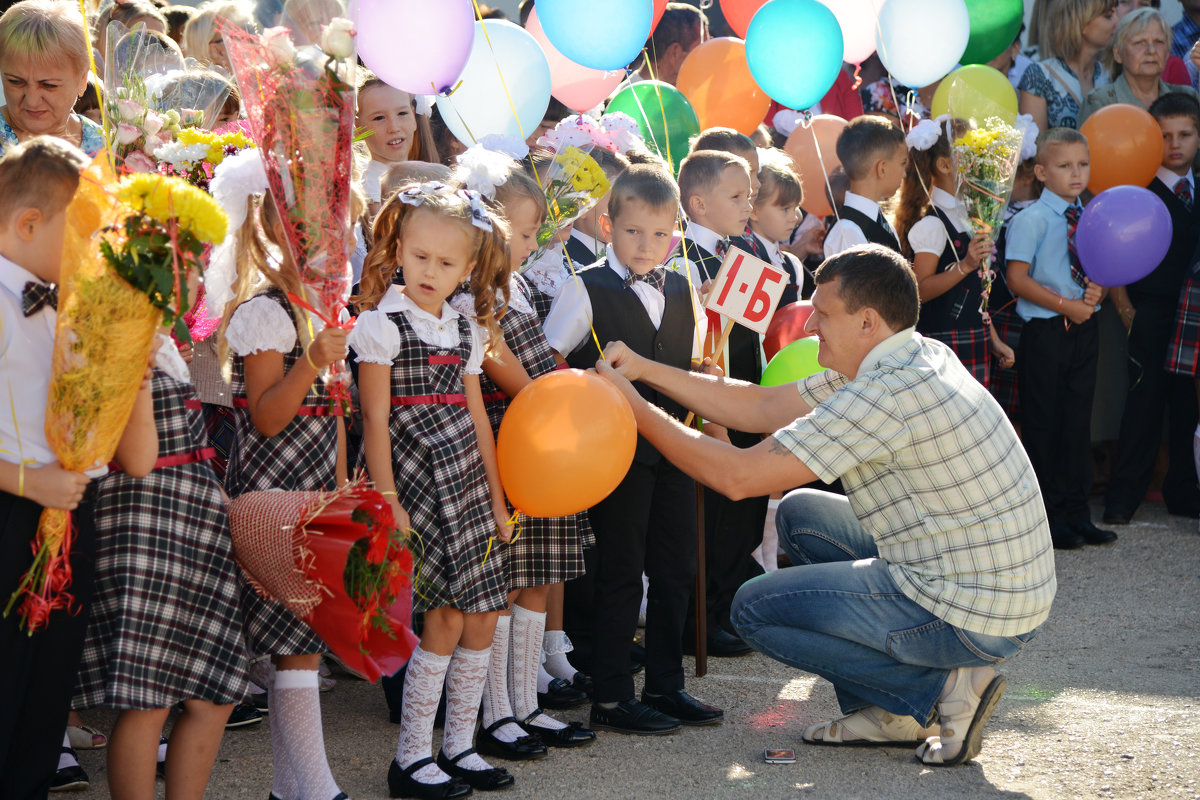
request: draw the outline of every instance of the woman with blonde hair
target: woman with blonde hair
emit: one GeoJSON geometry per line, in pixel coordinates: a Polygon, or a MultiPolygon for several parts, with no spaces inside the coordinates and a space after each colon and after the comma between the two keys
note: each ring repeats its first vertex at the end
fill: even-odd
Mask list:
{"type": "Polygon", "coordinates": [[[1055,127],[1077,128],[1084,99],[1094,89],[1109,83],[1110,79],[1101,57],[1110,46],[1116,29],[1115,0],[1051,0],[1038,41],[1040,59],[1029,66],[1022,77],[1019,88],[1019,108],[1021,113],[1030,114],[1040,131],[1055,127]]]}
{"type": "Polygon", "coordinates": [[[183,34],[183,51],[185,56],[195,59],[205,65],[217,67],[232,76],[232,70],[220,30],[217,26],[217,20],[223,18],[249,31],[255,31],[257,27],[252,8],[240,0],[211,0],[198,9],[197,13],[186,24],[183,34]]]}

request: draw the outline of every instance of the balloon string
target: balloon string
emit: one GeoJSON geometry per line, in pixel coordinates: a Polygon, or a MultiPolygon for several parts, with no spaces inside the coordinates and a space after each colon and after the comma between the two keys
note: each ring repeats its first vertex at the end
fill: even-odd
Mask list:
{"type": "MultiPolygon", "coordinates": [[[[113,144],[108,138],[110,130],[110,123],[107,112],[107,105],[101,92],[101,102],[99,103],[101,116],[102,129],[105,135],[105,150],[110,169],[114,172],[116,171],[113,144]]],[[[102,82],[99,75],[90,36],[86,36],[85,43],[91,72],[98,83],[102,82]]],[[[90,29],[87,11],[87,0],[78,0],[85,31],[90,29]]]]}
{"type": "Polygon", "coordinates": [[[861,63],[856,63],[853,75],[853,79],[854,81],[851,88],[852,92],[858,90],[862,84],[861,69],[861,63]]]}
{"type": "MultiPolygon", "coordinates": [[[[666,152],[666,157],[674,172],[677,172],[677,166],[673,160],[670,147],[670,138],[668,130],[668,124],[662,94],[661,87],[655,74],[654,68],[650,64],[649,59],[646,60],[646,68],[650,75],[650,79],[655,82],[654,88],[658,101],[663,122],[664,137],[666,152]]],[[[654,51],[654,58],[656,63],[657,57],[653,39],[651,37],[650,42],[651,50],[654,51]]]]}
{"type": "Polygon", "coordinates": [[[813,138],[814,146],[817,155],[829,200],[834,215],[837,222],[841,221],[833,193],[831,182],[829,180],[829,174],[824,160],[819,141],[816,135],[813,123],[813,116],[810,111],[805,111],[803,124],[810,132],[813,138]]]}
{"type": "MultiPolygon", "coordinates": [[[[600,342],[594,326],[591,310],[587,307],[591,304],[587,303],[585,306],[585,314],[588,324],[590,333],[602,360],[607,361],[603,348],[600,342]]],[[[568,252],[564,249],[564,258],[568,268],[572,275],[576,289],[579,293],[581,297],[587,297],[586,291],[581,282],[572,260],[568,252]]]]}
{"type": "Polygon", "coordinates": [[[482,13],[477,0],[472,0],[475,14],[486,41],[495,61],[498,75],[507,100],[509,104],[522,139],[527,138],[522,125],[506,81],[500,68],[499,59],[496,57],[494,47],[490,39],[482,13]]]}

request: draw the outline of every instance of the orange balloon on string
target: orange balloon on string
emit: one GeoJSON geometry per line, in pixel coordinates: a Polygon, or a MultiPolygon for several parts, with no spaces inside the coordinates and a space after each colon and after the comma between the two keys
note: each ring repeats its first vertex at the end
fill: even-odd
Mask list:
{"type": "Polygon", "coordinates": [[[827,198],[825,179],[841,163],[836,154],[836,140],[847,124],[846,120],[833,115],[818,115],[812,118],[810,125],[802,123],[796,127],[785,143],[784,149],[792,159],[795,169],[800,176],[803,192],[802,208],[807,212],[822,217],[832,214],[833,210],[827,198]]]}
{"type": "Polygon", "coordinates": [[[1099,194],[1110,187],[1121,185],[1147,187],[1155,176],[1162,160],[1164,146],[1161,129],[1154,117],[1138,106],[1121,103],[1103,107],[1091,115],[1079,130],[1087,138],[1091,167],[1088,188],[1093,194],[1099,194]]]}
{"type": "Polygon", "coordinates": [[[751,75],[745,54],[745,43],[739,39],[721,37],[704,42],[688,54],[681,66],[675,86],[688,98],[696,112],[702,130],[713,127],[729,127],[747,135],[752,134],[763,121],[772,101],[758,86],[751,75]]]}
{"type": "Polygon", "coordinates": [[[576,369],[554,371],[535,380],[517,395],[505,413],[498,436],[497,451],[501,480],[509,501],[521,512],[531,517],[560,517],[586,510],[608,496],[622,480],[632,463],[637,439],[636,425],[631,406],[615,387],[599,376],[576,369]]]}
{"type": "Polygon", "coordinates": [[[744,38],[751,20],[756,13],[768,0],[720,0],[720,9],[726,21],[737,36],[744,38]]]}

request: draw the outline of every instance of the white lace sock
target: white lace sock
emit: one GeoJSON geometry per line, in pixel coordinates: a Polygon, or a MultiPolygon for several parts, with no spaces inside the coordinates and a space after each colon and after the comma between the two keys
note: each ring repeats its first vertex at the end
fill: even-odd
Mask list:
{"type": "MultiPolygon", "coordinates": [[[[424,758],[432,757],[433,729],[438,706],[451,656],[440,656],[424,650],[418,645],[415,649],[408,663],[403,689],[403,708],[401,718],[401,731],[398,743],[396,760],[403,769],[424,758]]],[[[413,772],[413,779],[423,783],[440,783],[448,781],[450,777],[433,763],[413,772]]]]}
{"type": "MultiPolygon", "coordinates": [[[[446,678],[447,705],[442,748],[447,757],[452,759],[474,746],[476,722],[485,685],[490,683],[489,664],[493,648],[482,650],[468,650],[459,645],[453,654],[446,678]]],[[[470,770],[487,770],[493,768],[477,754],[473,753],[457,762],[458,766],[470,770]]],[[[518,727],[510,724],[503,727],[518,727]]]]}
{"type": "Polygon", "coordinates": [[[278,717],[281,742],[291,762],[292,771],[301,800],[332,800],[340,791],[331,773],[324,746],[319,693],[319,673],[315,670],[301,670],[285,669],[276,671],[273,696],[268,699],[272,712],[269,716],[273,723],[278,717]]]}
{"type": "Polygon", "coordinates": [[[553,678],[565,680],[571,683],[577,671],[567,658],[567,654],[573,650],[573,645],[563,630],[546,630],[543,635],[543,649],[545,653],[545,669],[553,678]]]}
{"type": "MultiPolygon", "coordinates": [[[[513,716],[508,687],[508,656],[510,644],[510,629],[512,618],[506,615],[499,615],[494,633],[482,702],[482,721],[485,728],[503,718],[513,716]]],[[[512,723],[506,723],[492,732],[496,738],[504,742],[514,742],[526,735],[523,729],[512,723]]],[[[455,755],[467,747],[451,751],[442,745],[448,755],[455,755]]]]}
{"type": "Polygon", "coordinates": [[[546,657],[544,651],[542,651],[541,658],[541,662],[539,665],[537,680],[537,691],[540,693],[548,693],[550,682],[557,679],[545,670],[545,664],[546,657]]]}
{"type": "MultiPolygon", "coordinates": [[[[512,640],[509,661],[509,690],[512,708],[518,720],[524,720],[538,708],[537,695],[537,684],[546,616],[545,612],[535,612],[514,603],[512,610],[512,640]]],[[[541,714],[529,723],[551,730],[560,730],[568,726],[545,714],[541,714]]]]}
{"type": "MultiPolygon", "coordinates": [[[[292,767],[291,758],[287,751],[282,734],[282,720],[276,714],[269,714],[268,719],[271,738],[273,771],[273,778],[271,794],[280,800],[298,800],[299,790],[292,767]]],[[[274,699],[276,674],[275,666],[268,662],[263,681],[268,694],[268,705],[274,699]]]]}
{"type": "Polygon", "coordinates": [[[57,769],[60,770],[74,766],[78,766],[79,763],[69,741],[69,737],[64,730],[64,734],[62,746],[66,749],[60,753],[57,769]]]}

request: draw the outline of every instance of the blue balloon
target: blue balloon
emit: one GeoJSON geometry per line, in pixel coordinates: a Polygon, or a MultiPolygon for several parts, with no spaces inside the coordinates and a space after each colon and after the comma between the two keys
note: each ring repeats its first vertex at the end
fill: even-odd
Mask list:
{"type": "Polygon", "coordinates": [[[830,9],[816,0],[770,0],[755,13],[748,28],[745,41],[747,61],[755,83],[774,100],[790,108],[804,110],[818,103],[834,84],[843,61],[843,37],[837,18],[830,9]]]}
{"type": "Polygon", "coordinates": [[[540,24],[548,40],[565,57],[583,66],[599,70],[622,70],[637,58],[650,35],[653,7],[651,0],[605,0],[601,7],[595,0],[536,0],[536,10],[540,24]]]}

